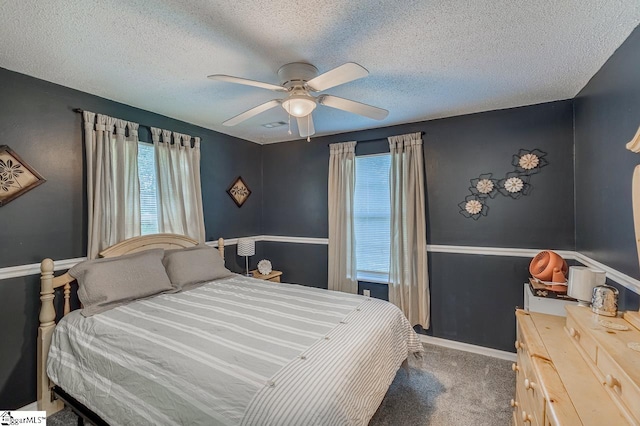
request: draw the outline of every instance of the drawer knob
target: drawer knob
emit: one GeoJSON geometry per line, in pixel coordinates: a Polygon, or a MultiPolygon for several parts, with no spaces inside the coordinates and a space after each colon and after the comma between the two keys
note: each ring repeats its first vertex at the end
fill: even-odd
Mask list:
{"type": "Polygon", "coordinates": [[[517,372],[521,369],[520,368],[516,363],[512,363],[511,369],[513,370],[511,371],[517,372]]]}
{"type": "Polygon", "coordinates": [[[519,403],[513,399],[511,399],[510,402],[510,406],[515,408],[519,406],[519,403]]]}
{"type": "Polygon", "coordinates": [[[620,382],[616,378],[609,374],[608,373],[605,377],[605,382],[608,387],[613,388],[616,386],[620,386],[620,382]]]}
{"type": "Polygon", "coordinates": [[[527,414],[526,411],[523,410],[522,413],[522,421],[527,423],[531,423],[533,419],[532,415],[531,414],[527,414]]]}
{"type": "Polygon", "coordinates": [[[569,333],[571,337],[578,337],[578,332],[575,328],[571,327],[569,330],[569,333]]]}
{"type": "Polygon", "coordinates": [[[536,383],[529,380],[530,379],[525,379],[524,382],[524,386],[526,390],[532,390],[536,388],[536,383]]]}

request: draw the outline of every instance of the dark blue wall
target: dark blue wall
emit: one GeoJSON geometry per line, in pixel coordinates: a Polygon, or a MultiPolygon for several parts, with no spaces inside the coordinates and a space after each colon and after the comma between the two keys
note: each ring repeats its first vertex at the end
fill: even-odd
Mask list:
{"type": "MultiPolygon", "coordinates": [[[[578,251],[634,278],[640,279],[640,275],[633,220],[631,180],[634,168],[640,163],[640,155],[628,151],[625,146],[634,136],[640,125],[640,26],[628,38],[593,77],[574,100],[575,120],[575,165],[576,211],[576,247],[578,251]]],[[[609,280],[609,284],[616,286],[620,291],[619,305],[621,310],[629,309],[637,310],[640,303],[639,295],[609,280]]]]}
{"type": "MultiPolygon", "coordinates": [[[[328,144],[349,140],[361,141],[356,148],[357,156],[388,151],[387,136],[423,131],[426,180],[428,242],[432,244],[504,247],[574,249],[573,170],[573,109],[570,100],[330,136],[313,138],[311,142],[297,141],[263,146],[263,232],[268,235],[327,237],[328,224],[327,213],[328,144]],[[476,221],[460,216],[458,205],[468,193],[469,179],[491,171],[497,178],[512,170],[511,159],[521,148],[538,148],[548,153],[549,165],[531,179],[534,189],[530,196],[515,200],[501,196],[491,200],[489,215],[476,221]]],[[[513,350],[515,323],[513,309],[523,303],[522,285],[527,279],[528,258],[516,258],[430,253],[429,261],[432,302],[432,326],[429,332],[436,336],[506,350],[513,350]]],[[[264,253],[284,274],[284,281],[327,287],[327,245],[308,246],[286,243],[266,243],[264,253]]],[[[360,283],[360,289],[369,288],[374,296],[387,299],[386,288],[376,284],[360,283]]]]}
{"type": "Polygon", "coordinates": [[[357,144],[356,155],[388,151],[387,136],[423,131],[429,232],[428,239],[431,244],[447,244],[484,246],[574,249],[573,174],[573,113],[571,100],[550,103],[343,134],[316,138],[310,142],[298,141],[263,146],[263,232],[268,235],[328,237],[327,205],[328,147],[330,143],[353,140],[367,142],[357,144]],[[469,180],[483,173],[492,172],[497,178],[512,170],[511,158],[521,148],[538,148],[548,152],[549,165],[531,179],[535,190],[531,195],[518,200],[502,197],[490,200],[490,214],[476,222],[458,214],[458,205],[469,192],[469,180]]]}
{"type": "MultiPolygon", "coordinates": [[[[82,119],[73,109],[80,108],[148,125],[201,137],[201,166],[204,208],[207,239],[261,234],[261,147],[253,143],[20,74],[0,69],[0,144],[7,144],[48,180],[44,184],[0,208],[0,267],[37,263],[47,256],[56,259],[81,257],[86,255],[86,201],[84,185],[82,119]],[[225,192],[237,175],[241,175],[254,192],[240,210],[225,192]]],[[[39,281],[38,275],[0,281],[0,330],[0,408],[17,408],[35,400],[35,374],[39,281]]],[[[243,259],[236,257],[235,246],[227,248],[227,264],[237,272],[244,267],[243,259]]],[[[148,129],[140,127],[141,140],[150,140],[148,129]]],[[[262,256],[259,248],[254,260],[262,256]]]]}
{"type": "Polygon", "coordinates": [[[577,249],[588,256],[635,278],[640,279],[640,272],[634,232],[631,185],[633,170],[640,162],[640,155],[625,149],[625,144],[631,140],[640,126],[640,27],[636,29],[575,98],[576,220],[577,249]]]}

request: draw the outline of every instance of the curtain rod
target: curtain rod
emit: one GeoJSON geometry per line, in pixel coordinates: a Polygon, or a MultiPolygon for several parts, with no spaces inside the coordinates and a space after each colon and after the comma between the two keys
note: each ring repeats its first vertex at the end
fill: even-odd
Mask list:
{"type": "MultiPolygon", "coordinates": [[[[363,140],[353,139],[354,140],[358,143],[364,143],[376,141],[387,141],[388,139],[387,135],[382,137],[376,138],[363,140]]],[[[420,133],[421,136],[425,134],[424,130],[419,132],[408,132],[411,133],[420,133]]]]}
{"type": "MultiPolygon", "coordinates": [[[[361,140],[356,140],[357,143],[363,143],[377,141],[387,140],[387,137],[382,137],[378,138],[370,139],[359,141],[361,140]]],[[[79,108],[75,108],[74,107],[73,112],[79,113],[83,113],[84,111],[83,109],[79,108]]],[[[144,124],[139,123],[138,122],[139,126],[148,127],[146,128],[156,127],[154,126],[146,125],[144,124]]],[[[424,136],[424,134],[423,130],[419,132],[410,132],[413,133],[419,133],[424,136]]]]}
{"type": "MultiPolygon", "coordinates": [[[[85,110],[84,110],[80,108],[75,108],[74,107],[73,112],[82,114],[85,110]]],[[[149,129],[152,127],[157,128],[159,127],[147,125],[146,124],[138,123],[139,126],[149,128],[149,129]]]]}

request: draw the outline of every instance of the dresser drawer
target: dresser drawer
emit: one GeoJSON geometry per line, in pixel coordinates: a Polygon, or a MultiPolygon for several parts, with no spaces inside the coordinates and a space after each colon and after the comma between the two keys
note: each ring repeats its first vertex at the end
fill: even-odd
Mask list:
{"type": "Polygon", "coordinates": [[[530,413],[534,415],[538,423],[542,424],[544,419],[545,407],[545,401],[541,385],[536,374],[532,373],[533,374],[526,374],[523,381],[523,386],[524,392],[523,399],[527,399],[530,413]]]}
{"type": "Polygon", "coordinates": [[[521,400],[521,396],[516,388],[515,398],[511,400],[512,414],[513,425],[518,425],[518,426],[522,425],[521,412],[522,408],[521,400]]]}
{"type": "Polygon", "coordinates": [[[521,410],[519,415],[520,417],[521,424],[525,426],[537,426],[542,424],[538,422],[537,417],[535,414],[524,409],[522,410],[521,410]]]}
{"type": "MultiPolygon", "coordinates": [[[[546,426],[560,426],[562,425],[557,425],[553,419],[552,416],[545,414],[543,425],[546,426]]],[[[550,407],[548,402],[546,402],[545,411],[546,409],[545,413],[549,413],[550,411],[550,407]]]]}
{"type": "Polygon", "coordinates": [[[525,426],[538,425],[540,424],[538,419],[539,417],[532,406],[531,401],[526,395],[525,390],[521,383],[518,383],[516,389],[516,399],[517,403],[514,409],[514,413],[516,420],[516,424],[525,426]]]}
{"type": "Polygon", "coordinates": [[[535,376],[526,371],[531,371],[524,366],[530,365],[530,359],[519,365],[523,367],[518,373],[516,381],[516,400],[518,404],[517,410],[520,423],[525,425],[534,424],[541,424],[544,418],[544,399],[540,388],[536,389],[535,376]]]}
{"type": "Polygon", "coordinates": [[[603,378],[603,384],[614,392],[620,399],[626,407],[631,415],[632,414],[640,424],[640,390],[636,384],[628,376],[625,372],[621,370],[620,366],[612,360],[610,356],[603,350],[598,356],[597,363],[597,367],[603,378]]]}
{"type": "Polygon", "coordinates": [[[568,334],[573,340],[586,354],[594,363],[597,361],[597,346],[595,340],[577,324],[574,318],[569,314],[566,320],[566,326],[568,334]]]}

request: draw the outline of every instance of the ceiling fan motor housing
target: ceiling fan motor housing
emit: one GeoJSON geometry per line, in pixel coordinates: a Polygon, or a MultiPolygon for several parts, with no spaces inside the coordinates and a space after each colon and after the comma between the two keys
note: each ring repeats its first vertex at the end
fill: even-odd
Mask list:
{"type": "Polygon", "coordinates": [[[289,89],[291,89],[297,86],[303,86],[304,83],[314,78],[318,75],[318,69],[311,64],[298,62],[283,65],[278,71],[278,75],[283,86],[289,89]]]}

